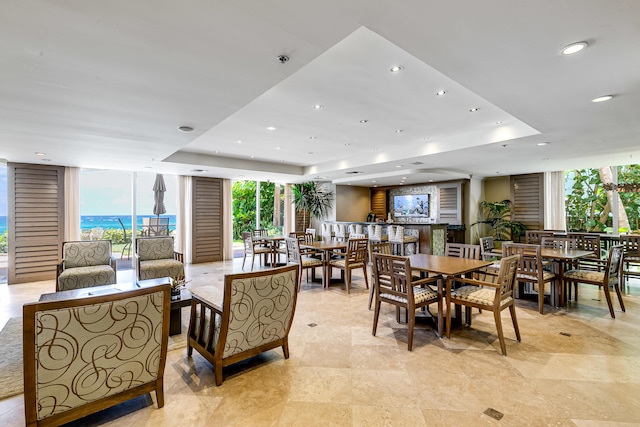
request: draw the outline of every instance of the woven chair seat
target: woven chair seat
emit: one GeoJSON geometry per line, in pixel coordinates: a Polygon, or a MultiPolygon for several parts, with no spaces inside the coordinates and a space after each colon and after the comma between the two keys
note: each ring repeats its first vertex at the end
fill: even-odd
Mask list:
{"type": "Polygon", "coordinates": [[[605,272],[601,272],[589,270],[570,270],[564,273],[564,279],[570,279],[578,281],[585,280],[591,282],[601,282],[604,280],[605,272]]]}
{"type": "MultiPolygon", "coordinates": [[[[429,288],[424,288],[415,286],[413,287],[414,295],[414,299],[416,304],[418,304],[429,300],[433,300],[438,298],[437,292],[432,290],[429,288]]],[[[386,299],[391,300],[403,303],[407,303],[407,298],[392,294],[386,293],[380,293],[380,299],[386,299]]]]}
{"type": "MultiPolygon", "coordinates": [[[[496,295],[495,289],[480,288],[476,286],[464,286],[451,293],[456,296],[454,297],[458,300],[468,301],[468,302],[492,306],[494,302],[496,295]]],[[[513,298],[511,297],[503,299],[502,304],[510,302],[513,298]]]]}
{"type": "Polygon", "coordinates": [[[306,258],[306,257],[301,259],[302,264],[303,268],[315,266],[322,266],[323,264],[322,260],[315,258],[306,258]]]}
{"type": "MultiPolygon", "coordinates": [[[[518,273],[517,275],[517,279],[521,281],[525,281],[528,280],[533,282],[537,282],[538,278],[538,276],[537,275],[522,273],[518,273]]],[[[547,271],[543,271],[543,279],[545,282],[550,280],[554,278],[555,274],[551,272],[547,271]]]]}
{"type": "MultiPolygon", "coordinates": [[[[344,259],[337,259],[339,260],[334,260],[330,262],[331,265],[340,268],[345,268],[346,266],[346,260],[344,259]]],[[[356,263],[351,263],[350,266],[352,268],[362,268],[364,267],[364,263],[360,262],[356,263]]]]}

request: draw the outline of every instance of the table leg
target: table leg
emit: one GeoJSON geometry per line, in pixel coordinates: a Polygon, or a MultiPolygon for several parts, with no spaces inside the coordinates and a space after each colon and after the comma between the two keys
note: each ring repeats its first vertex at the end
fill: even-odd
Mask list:
{"type": "Polygon", "coordinates": [[[170,320],[169,335],[176,335],[181,333],[182,322],[181,321],[181,307],[176,307],[178,308],[170,310],[170,320]]]}

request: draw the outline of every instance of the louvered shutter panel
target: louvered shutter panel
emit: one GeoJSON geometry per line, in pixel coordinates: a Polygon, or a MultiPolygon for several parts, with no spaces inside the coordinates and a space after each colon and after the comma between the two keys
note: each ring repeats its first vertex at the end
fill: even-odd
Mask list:
{"type": "Polygon", "coordinates": [[[371,192],[371,212],[375,214],[377,218],[386,219],[387,215],[387,211],[386,207],[387,203],[387,194],[386,190],[372,189],[371,192]]]}
{"type": "Polygon", "coordinates": [[[9,272],[8,283],[12,284],[55,279],[56,275],[56,265],[60,260],[60,249],[64,234],[64,168],[54,166],[8,163],[8,182],[9,210],[8,214],[9,244],[9,272]]]}
{"type": "Polygon", "coordinates": [[[439,200],[438,219],[438,223],[444,223],[454,225],[461,225],[462,202],[461,187],[460,183],[452,186],[439,186],[439,200]]]}
{"type": "Polygon", "coordinates": [[[529,230],[542,230],[544,227],[544,202],[543,173],[536,174],[518,175],[511,176],[512,220],[521,222],[526,225],[529,230]]]}
{"type": "Polygon", "coordinates": [[[193,182],[192,227],[193,234],[192,241],[192,263],[201,263],[215,261],[219,261],[223,259],[223,180],[214,178],[194,177],[193,182]]]}

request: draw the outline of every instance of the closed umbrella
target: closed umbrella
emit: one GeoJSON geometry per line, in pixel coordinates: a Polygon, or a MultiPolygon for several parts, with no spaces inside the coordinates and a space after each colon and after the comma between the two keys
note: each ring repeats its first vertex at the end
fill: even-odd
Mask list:
{"type": "Polygon", "coordinates": [[[153,214],[158,216],[167,212],[164,205],[164,193],[166,190],[164,179],[162,174],[156,174],[155,182],[153,187],[154,195],[154,205],[153,214]]]}

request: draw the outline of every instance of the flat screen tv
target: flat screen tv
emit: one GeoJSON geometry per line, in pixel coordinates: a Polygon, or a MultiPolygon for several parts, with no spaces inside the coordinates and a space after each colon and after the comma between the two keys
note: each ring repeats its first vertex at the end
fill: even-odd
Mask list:
{"type": "Polygon", "coordinates": [[[394,218],[430,218],[429,207],[429,194],[419,194],[417,195],[404,195],[394,196],[394,218]]]}

